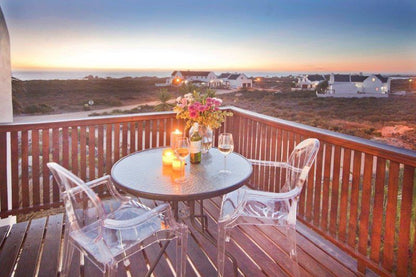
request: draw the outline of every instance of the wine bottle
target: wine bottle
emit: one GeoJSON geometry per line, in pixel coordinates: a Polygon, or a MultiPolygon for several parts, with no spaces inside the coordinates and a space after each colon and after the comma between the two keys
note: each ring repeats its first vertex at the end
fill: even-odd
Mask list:
{"type": "Polygon", "coordinates": [[[202,138],[198,132],[199,128],[198,124],[196,123],[195,123],[192,129],[192,133],[190,137],[190,162],[194,164],[200,163],[201,161],[201,154],[202,138]]]}

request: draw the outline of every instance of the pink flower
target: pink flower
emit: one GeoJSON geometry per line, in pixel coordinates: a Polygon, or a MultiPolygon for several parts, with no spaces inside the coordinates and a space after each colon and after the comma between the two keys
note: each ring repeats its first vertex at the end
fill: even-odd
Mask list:
{"type": "Polygon", "coordinates": [[[185,108],[187,104],[187,99],[183,98],[181,99],[180,99],[179,103],[177,105],[182,108],[185,108]]]}
{"type": "Polygon", "coordinates": [[[189,114],[190,118],[194,119],[195,118],[197,117],[198,113],[194,110],[190,111],[189,114]]]}
{"type": "Polygon", "coordinates": [[[202,112],[203,112],[209,109],[210,108],[206,105],[200,105],[199,107],[199,111],[202,112]]]}

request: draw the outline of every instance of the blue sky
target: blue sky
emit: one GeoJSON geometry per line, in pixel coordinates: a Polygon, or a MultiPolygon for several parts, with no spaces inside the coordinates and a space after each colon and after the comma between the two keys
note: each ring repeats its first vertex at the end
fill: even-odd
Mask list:
{"type": "Polygon", "coordinates": [[[113,69],[197,69],[282,71],[363,72],[396,72],[403,73],[416,72],[416,1],[352,0],[313,1],[309,0],[230,1],[123,1],[91,0],[87,1],[15,0],[0,0],[0,4],[7,22],[11,39],[13,69],[34,68],[90,68],[113,69]]]}

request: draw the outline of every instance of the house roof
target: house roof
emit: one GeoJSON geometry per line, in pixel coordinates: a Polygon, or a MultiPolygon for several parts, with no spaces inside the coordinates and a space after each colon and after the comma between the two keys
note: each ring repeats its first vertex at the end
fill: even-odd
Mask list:
{"type": "Polygon", "coordinates": [[[368,79],[368,76],[360,75],[351,75],[351,82],[363,82],[367,77],[368,79]]]}
{"type": "Polygon", "coordinates": [[[387,83],[388,79],[388,77],[383,76],[379,74],[376,74],[378,75],[374,75],[382,81],[382,83],[387,83]]]}
{"type": "Polygon", "coordinates": [[[325,80],[324,76],[317,74],[313,74],[315,75],[308,75],[307,78],[311,81],[321,81],[325,80]]]}
{"type": "Polygon", "coordinates": [[[350,82],[350,75],[346,74],[334,74],[334,81],[337,82],[350,82]]]}
{"type": "Polygon", "coordinates": [[[242,74],[231,74],[228,78],[228,79],[233,80],[237,80],[237,78],[242,74]]]}
{"type": "MultiPolygon", "coordinates": [[[[189,71],[179,71],[180,72],[182,76],[186,77],[193,76],[200,76],[207,77],[210,73],[210,71],[191,71],[187,70],[189,71]]],[[[171,76],[175,76],[178,72],[178,71],[174,71],[171,75],[171,76]]]]}
{"type": "Polygon", "coordinates": [[[230,73],[222,73],[217,77],[221,79],[223,78],[227,78],[232,74],[230,73]]]}

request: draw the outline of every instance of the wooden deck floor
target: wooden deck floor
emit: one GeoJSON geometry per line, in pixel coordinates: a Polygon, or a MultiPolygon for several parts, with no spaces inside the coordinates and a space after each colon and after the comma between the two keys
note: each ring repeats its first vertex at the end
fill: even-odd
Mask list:
{"type": "MultiPolygon", "coordinates": [[[[32,276],[58,276],[60,269],[61,251],[64,223],[64,214],[58,214],[16,224],[11,227],[0,227],[0,276],[32,276]]],[[[263,228],[253,227],[244,227],[232,233],[232,241],[229,250],[238,261],[239,276],[290,276],[290,262],[288,254],[288,245],[279,231],[272,227],[263,228]]],[[[326,241],[302,224],[298,223],[298,254],[301,276],[353,276],[358,275],[356,261],[326,241]]],[[[216,276],[216,247],[211,244],[190,226],[188,249],[187,276],[216,276]]],[[[118,276],[130,276],[125,272],[130,272],[132,276],[143,276],[147,269],[149,260],[157,255],[159,246],[155,246],[133,256],[131,265],[127,268],[119,266],[118,276]]],[[[175,259],[175,251],[174,244],[170,244],[163,258],[154,271],[154,276],[173,276],[171,269],[175,259]]],[[[80,262],[79,254],[73,260],[71,271],[71,276],[96,276],[102,274],[86,259],[80,262]]],[[[216,237],[216,220],[219,214],[219,197],[204,201],[204,207],[209,220],[209,231],[216,237]]],[[[232,276],[233,271],[231,262],[226,263],[226,276],[232,276]]]]}

